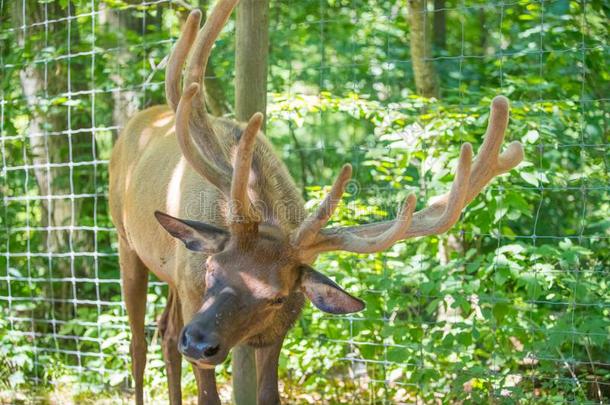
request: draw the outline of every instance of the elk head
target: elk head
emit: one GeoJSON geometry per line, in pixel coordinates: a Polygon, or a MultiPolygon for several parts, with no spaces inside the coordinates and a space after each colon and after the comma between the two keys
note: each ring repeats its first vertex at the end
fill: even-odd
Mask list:
{"type": "Polygon", "coordinates": [[[315,212],[296,228],[288,231],[263,218],[262,212],[250,197],[255,194],[257,176],[252,173],[253,158],[263,119],[262,114],[255,114],[245,126],[238,126],[239,138],[232,162],[219,137],[220,131],[227,131],[225,123],[212,120],[207,114],[201,84],[212,45],[238,0],[227,0],[219,2],[199,33],[200,11],[192,12],[168,63],[166,78],[166,91],[168,102],[176,112],[176,133],[185,158],[196,171],[222,192],[228,203],[227,230],[204,223],[179,219],[157,212],[156,218],[170,234],[183,242],[187,249],[207,257],[205,264],[205,289],[200,310],[182,331],[179,348],[184,355],[200,367],[211,367],[224,361],[230,349],[240,343],[263,346],[281,339],[299,315],[305,296],[320,310],[336,314],[357,312],[364,308],[364,303],[346,292],[331,280],[309,266],[320,253],[337,250],[359,253],[381,252],[399,241],[414,237],[443,233],[455,224],[464,208],[494,176],[507,172],[517,165],[523,158],[522,146],[517,142],[510,145],[504,153],[500,151],[508,121],[508,100],[500,96],[493,100],[487,133],[479,154],[473,163],[471,144],[462,146],[454,182],[450,192],[435,199],[428,207],[415,213],[416,198],[413,194],[407,197],[395,220],[351,227],[325,228],[340,201],[352,171],[348,164],[343,167],[329,193],[315,212]],[[181,70],[190,51],[183,91],[180,85],[181,70]]]}
{"type": "Polygon", "coordinates": [[[200,310],[182,332],[179,347],[181,353],[201,367],[219,364],[225,359],[230,349],[238,343],[245,342],[253,346],[263,346],[281,339],[300,313],[303,302],[303,293],[319,308],[327,312],[339,314],[360,311],[364,306],[363,302],[344,291],[330,279],[316,271],[303,261],[299,249],[279,227],[262,223],[258,212],[251,202],[248,193],[253,147],[263,119],[262,114],[255,114],[244,130],[237,150],[231,184],[230,199],[231,222],[228,231],[202,222],[182,220],[157,212],[156,218],[170,234],[183,242],[187,249],[207,256],[205,272],[205,282],[206,288],[200,310]]]}

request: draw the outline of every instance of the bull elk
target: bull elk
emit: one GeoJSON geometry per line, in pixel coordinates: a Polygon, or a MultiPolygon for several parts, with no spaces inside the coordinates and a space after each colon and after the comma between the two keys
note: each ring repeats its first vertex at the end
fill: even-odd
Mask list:
{"type": "Polygon", "coordinates": [[[192,11],[168,62],[166,74],[166,95],[168,105],[152,107],[138,113],[129,121],[114,147],[110,164],[110,211],[118,232],[123,293],[132,335],[130,347],[137,404],[143,403],[143,378],[147,349],[144,324],[149,270],[169,286],[168,302],[159,324],[169,383],[169,396],[172,404],[181,403],[181,354],[194,365],[200,403],[219,404],[213,368],[225,360],[231,348],[241,343],[255,347],[259,404],[279,403],[277,380],[278,359],[284,337],[299,315],[306,297],[318,308],[328,313],[345,314],[362,310],[365,304],[310,266],[321,253],[339,250],[358,253],[372,253],[386,250],[396,242],[415,237],[443,233],[456,223],[463,208],[470,203],[491,179],[514,168],[523,158],[522,145],[516,141],[500,154],[508,119],[508,100],[500,96],[493,99],[486,137],[474,163],[470,143],[462,146],[452,189],[415,213],[416,197],[407,197],[395,220],[350,227],[325,227],[342,197],[352,171],[350,164],[343,166],[329,193],[313,214],[308,217],[299,192],[287,170],[261,132],[263,116],[257,112],[246,125],[208,115],[202,86],[205,69],[212,47],[238,0],[220,0],[199,32],[201,12],[192,11]],[[186,61],[186,72],[182,80],[182,70],[186,61]]]}

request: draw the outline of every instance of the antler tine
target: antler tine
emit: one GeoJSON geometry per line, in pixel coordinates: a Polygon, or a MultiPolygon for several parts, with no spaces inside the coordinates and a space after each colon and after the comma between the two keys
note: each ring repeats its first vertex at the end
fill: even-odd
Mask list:
{"type": "MultiPolygon", "coordinates": [[[[192,83],[197,83],[202,84],[209,57],[213,46],[221,31],[239,0],[219,0],[200,31],[197,36],[196,42],[187,64],[187,74],[185,84],[185,88],[192,83]]],[[[195,107],[202,113],[198,117],[203,122],[209,125],[205,108],[205,100],[202,93],[202,97],[195,101],[195,107]]]]}
{"type": "Polygon", "coordinates": [[[212,163],[204,158],[193,144],[189,128],[188,119],[191,113],[192,107],[192,100],[199,91],[201,87],[196,83],[192,83],[184,92],[177,107],[175,124],[177,137],[179,144],[184,156],[190,165],[202,176],[226,195],[229,195],[232,185],[228,182],[226,172],[221,171],[212,163]]]}
{"type": "Polygon", "coordinates": [[[200,10],[192,10],[188,17],[182,32],[171,54],[166,67],[165,86],[166,99],[171,108],[176,112],[181,95],[181,81],[183,65],[186,59],[197,34],[201,19],[202,14],[200,10]]]}
{"type": "Polygon", "coordinates": [[[344,193],[348,182],[351,178],[352,172],[351,164],[347,164],[343,166],[330,191],[319,206],[316,212],[308,217],[293,234],[292,241],[293,245],[307,245],[311,243],[319,231],[326,225],[338,206],[344,193]]]}
{"type": "Polygon", "coordinates": [[[472,162],[472,147],[469,143],[465,143],[462,147],[454,181],[450,192],[441,197],[431,205],[429,211],[423,216],[424,210],[414,214],[422,218],[421,222],[417,221],[413,225],[412,229],[408,229],[407,232],[429,232],[429,234],[436,234],[445,232],[453,226],[457,221],[465,204],[465,200],[468,192],[472,162]]]}
{"type": "Polygon", "coordinates": [[[304,256],[308,259],[322,252],[333,250],[343,250],[355,253],[373,253],[385,250],[403,238],[402,236],[411,223],[416,204],[416,199],[415,195],[411,194],[407,198],[396,218],[388,224],[388,228],[377,236],[369,237],[352,232],[347,228],[341,228],[325,229],[320,232],[325,236],[319,243],[307,248],[304,256]]]}
{"type": "MultiPolygon", "coordinates": [[[[239,0],[219,0],[206,20],[205,24],[198,33],[188,58],[184,84],[184,92],[191,84],[196,83],[203,89],[203,79],[205,75],[205,71],[212,48],[220,32],[239,0]]],[[[212,162],[225,176],[230,175],[232,169],[228,157],[228,152],[222,145],[217,136],[213,125],[207,113],[204,91],[200,91],[198,97],[194,97],[191,102],[193,106],[190,116],[186,117],[193,135],[192,139],[206,159],[212,162]]]]}
{"type": "Polygon", "coordinates": [[[499,96],[493,100],[487,133],[476,159],[472,164],[472,146],[467,143],[462,146],[455,179],[450,192],[437,198],[430,206],[413,214],[408,225],[398,226],[396,221],[376,223],[352,227],[322,229],[309,241],[308,245],[299,245],[302,256],[310,258],[324,251],[341,250],[362,253],[368,253],[382,250],[399,240],[420,236],[443,233],[452,227],[458,220],[462,210],[485,186],[492,178],[510,170],[519,164],[523,158],[523,146],[518,142],[513,142],[504,153],[499,154],[508,122],[509,103],[505,97],[499,96]],[[378,244],[374,244],[369,241],[377,239],[378,244]]]}
{"type": "Polygon", "coordinates": [[[254,145],[256,140],[256,136],[262,127],[264,117],[262,113],[255,113],[250,119],[242,134],[235,157],[235,161],[231,185],[231,206],[232,221],[237,224],[257,222],[256,213],[252,212],[251,203],[248,193],[248,186],[253,157],[254,145]]]}
{"type": "Polygon", "coordinates": [[[203,27],[197,37],[197,45],[192,55],[190,56],[188,64],[188,73],[187,80],[190,82],[197,82],[201,81],[213,46],[220,33],[239,1],[240,0],[219,0],[215,6],[203,27]]]}
{"type": "Polygon", "coordinates": [[[508,125],[509,115],[509,102],[507,98],[503,96],[496,96],[492,102],[489,122],[485,137],[474,164],[467,197],[466,204],[470,203],[488,182],[494,177],[510,170],[518,165],[523,159],[524,154],[522,146],[520,142],[516,141],[510,144],[505,152],[500,154],[501,147],[504,140],[504,136],[508,125]]]}
{"type": "Polygon", "coordinates": [[[358,253],[371,253],[385,250],[398,241],[403,239],[412,232],[426,232],[430,234],[443,233],[456,223],[463,208],[468,189],[472,159],[472,146],[467,142],[462,147],[455,178],[450,192],[441,197],[428,208],[413,215],[416,199],[414,195],[409,196],[401,212],[396,219],[388,223],[384,223],[384,227],[375,234],[367,237],[367,232],[360,232],[361,227],[325,229],[321,230],[315,243],[310,249],[318,253],[338,249],[358,253]],[[408,218],[403,217],[408,214],[408,218]]]}

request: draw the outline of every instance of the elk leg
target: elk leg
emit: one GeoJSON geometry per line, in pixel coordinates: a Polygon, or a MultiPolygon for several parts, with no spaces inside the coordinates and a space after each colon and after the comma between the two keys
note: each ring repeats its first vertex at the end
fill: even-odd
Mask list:
{"type": "Polygon", "coordinates": [[[269,346],[257,348],[255,352],[256,360],[258,395],[258,405],[272,405],[281,404],[278,387],[278,369],[279,357],[283,342],[283,336],[281,339],[269,346]]]}
{"type": "Polygon", "coordinates": [[[193,366],[198,388],[198,405],[221,405],[217,390],[215,374],[215,369],[201,369],[193,366]]]}
{"type": "Polygon", "coordinates": [[[167,305],[159,323],[159,328],[162,338],[162,346],[168,381],[169,393],[170,405],[179,405],[182,403],[181,392],[181,380],[182,358],[177,348],[179,335],[183,325],[180,304],[177,293],[170,288],[169,292],[167,305]]]}
{"type": "Polygon", "coordinates": [[[146,303],[148,284],[148,270],[135,253],[122,238],[120,238],[119,247],[119,257],[121,272],[123,295],[128,316],[131,333],[130,351],[132,363],[132,373],[135,383],[135,400],[137,405],[143,405],[143,379],[146,362],[147,345],[145,335],[145,321],[146,303]]]}

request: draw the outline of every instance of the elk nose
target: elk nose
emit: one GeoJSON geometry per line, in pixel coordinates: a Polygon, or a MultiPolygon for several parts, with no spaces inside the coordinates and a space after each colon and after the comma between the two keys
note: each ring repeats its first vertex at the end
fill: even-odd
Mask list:
{"type": "Polygon", "coordinates": [[[196,325],[187,325],[183,330],[179,346],[179,351],[185,356],[196,360],[210,358],[217,354],[220,349],[220,347],[217,341],[211,334],[207,335],[202,332],[196,325]]]}

